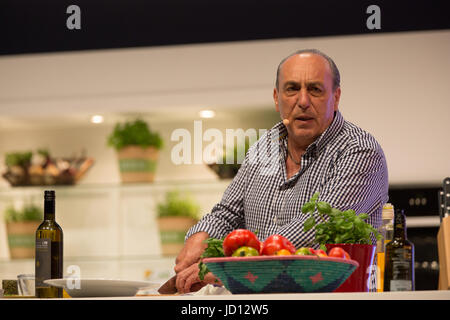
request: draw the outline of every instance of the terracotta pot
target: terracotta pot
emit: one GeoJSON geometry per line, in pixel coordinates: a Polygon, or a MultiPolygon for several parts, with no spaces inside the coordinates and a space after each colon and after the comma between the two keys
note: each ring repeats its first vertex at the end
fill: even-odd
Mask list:
{"type": "Polygon", "coordinates": [[[21,222],[10,222],[6,223],[10,253],[11,259],[17,259],[34,258],[35,254],[35,234],[37,229],[41,222],[39,221],[25,221],[21,222]]]}
{"type": "Polygon", "coordinates": [[[118,155],[119,167],[121,178],[122,183],[148,182],[153,182],[157,164],[159,153],[158,149],[151,147],[143,148],[139,146],[128,146],[119,150],[117,154],[118,155]]]}
{"type": "Polygon", "coordinates": [[[350,254],[351,260],[356,260],[359,264],[359,266],[345,282],[337,289],[333,292],[369,292],[370,276],[373,270],[376,249],[376,245],[360,244],[326,244],[327,251],[334,247],[340,247],[350,254]]]}
{"type": "Polygon", "coordinates": [[[187,232],[193,225],[197,223],[197,220],[189,217],[180,217],[174,216],[172,217],[164,217],[158,218],[158,223],[160,235],[162,252],[163,256],[176,256],[180,252],[184,245],[184,239],[187,232]]]}

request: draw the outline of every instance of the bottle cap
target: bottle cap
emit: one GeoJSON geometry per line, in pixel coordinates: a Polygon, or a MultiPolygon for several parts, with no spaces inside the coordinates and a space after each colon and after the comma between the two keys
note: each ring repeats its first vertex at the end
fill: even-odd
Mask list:
{"type": "Polygon", "coordinates": [[[55,191],[53,190],[45,190],[44,193],[44,200],[46,200],[50,201],[55,199],[55,191]]]}
{"type": "Polygon", "coordinates": [[[406,223],[406,217],[403,209],[396,209],[395,211],[394,224],[396,224],[404,222],[406,223]]]}
{"type": "Polygon", "coordinates": [[[394,207],[391,203],[387,203],[383,206],[382,213],[382,219],[393,219],[394,217],[394,207]]]}

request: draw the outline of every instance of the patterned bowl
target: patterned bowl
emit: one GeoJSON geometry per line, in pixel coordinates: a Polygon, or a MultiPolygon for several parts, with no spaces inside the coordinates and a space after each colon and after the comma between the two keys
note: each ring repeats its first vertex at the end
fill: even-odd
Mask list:
{"type": "Polygon", "coordinates": [[[259,293],[295,293],[318,292],[332,292],[340,286],[353,272],[359,265],[357,261],[330,257],[307,256],[295,255],[289,255],[285,256],[270,256],[236,257],[208,258],[202,260],[215,276],[220,279],[226,288],[234,294],[259,293]]]}

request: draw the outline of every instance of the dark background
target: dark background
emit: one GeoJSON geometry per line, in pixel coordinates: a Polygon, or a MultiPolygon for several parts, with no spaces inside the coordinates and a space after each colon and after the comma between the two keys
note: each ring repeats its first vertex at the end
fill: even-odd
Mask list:
{"type": "Polygon", "coordinates": [[[366,1],[324,0],[320,1],[288,0],[124,0],[41,0],[37,1],[11,0],[1,0],[0,5],[0,55],[47,52],[135,47],[268,39],[325,36],[446,29],[450,29],[449,11],[446,10],[445,1],[366,1]],[[381,10],[381,30],[369,30],[366,26],[366,20],[370,15],[365,12],[370,4],[377,4],[381,10]],[[67,6],[77,4],[81,10],[81,30],[69,30],[66,26],[66,21],[70,14],[66,13],[67,6]]]}

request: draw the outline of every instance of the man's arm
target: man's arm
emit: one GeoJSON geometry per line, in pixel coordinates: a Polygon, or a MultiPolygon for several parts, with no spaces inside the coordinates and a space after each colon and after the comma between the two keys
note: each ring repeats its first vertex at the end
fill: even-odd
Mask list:
{"type": "Polygon", "coordinates": [[[203,241],[210,237],[207,232],[198,232],[193,235],[187,239],[183,248],[178,255],[175,262],[176,264],[174,268],[174,272],[178,273],[193,264],[199,261],[200,257],[207,246],[203,241]]]}
{"type": "Polygon", "coordinates": [[[245,222],[244,215],[244,198],[246,181],[247,161],[247,157],[246,157],[234,179],[225,191],[221,201],[213,207],[212,211],[204,216],[201,220],[188,231],[186,235],[186,239],[198,232],[204,232],[208,233],[210,237],[220,239],[226,236],[227,234],[236,229],[244,226],[245,222]]]}
{"type": "Polygon", "coordinates": [[[230,185],[228,186],[220,203],[215,206],[210,213],[206,215],[195,225],[187,232],[185,244],[183,248],[176,259],[176,264],[174,269],[177,275],[177,287],[180,292],[189,292],[189,285],[193,285],[200,281],[197,276],[199,268],[195,265],[198,263],[203,252],[207,246],[203,241],[210,237],[221,239],[233,230],[244,226],[243,201],[245,189],[245,183],[246,161],[244,162],[230,185]]]}
{"type": "MultiPolygon", "coordinates": [[[[334,207],[342,211],[352,209],[359,213],[365,212],[369,214],[369,219],[366,221],[377,229],[381,222],[381,210],[382,206],[388,199],[388,178],[387,167],[384,155],[381,149],[356,147],[347,151],[337,160],[326,184],[322,186],[321,190],[313,190],[313,192],[320,191],[319,201],[324,201],[329,203],[334,207]]],[[[282,235],[287,237],[296,247],[310,245],[314,239],[314,229],[310,230],[306,235],[303,231],[303,224],[309,216],[301,213],[300,207],[298,217],[282,227],[279,232],[282,235]]]]}

